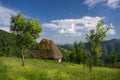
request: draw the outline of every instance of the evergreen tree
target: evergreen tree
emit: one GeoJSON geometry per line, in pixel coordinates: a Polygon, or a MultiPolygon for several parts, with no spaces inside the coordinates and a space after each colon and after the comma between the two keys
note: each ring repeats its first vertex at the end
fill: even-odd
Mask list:
{"type": "Polygon", "coordinates": [[[75,42],[74,43],[75,54],[76,62],[77,63],[79,64],[82,63],[83,59],[84,52],[83,47],[83,43],[80,41],[79,43],[75,42]]]}
{"type": "Polygon", "coordinates": [[[74,42],[75,55],[75,56],[76,61],[74,62],[79,63],[79,54],[77,42],[74,42]]]}
{"type": "Polygon", "coordinates": [[[78,50],[79,54],[78,52],[79,56],[78,54],[79,59],[79,63],[83,63],[84,61],[85,56],[84,53],[83,44],[81,40],[78,44],[78,50]]]}
{"type": "Polygon", "coordinates": [[[114,63],[117,62],[117,54],[115,50],[116,49],[112,50],[111,60],[111,64],[112,62],[114,67],[114,63]]]}

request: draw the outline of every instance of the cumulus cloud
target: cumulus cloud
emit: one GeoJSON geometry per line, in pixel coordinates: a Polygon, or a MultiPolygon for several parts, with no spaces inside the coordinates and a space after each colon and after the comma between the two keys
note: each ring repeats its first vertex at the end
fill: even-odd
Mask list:
{"type": "MultiPolygon", "coordinates": [[[[46,23],[42,24],[42,27],[50,30],[55,30],[53,31],[57,33],[53,33],[56,34],[66,36],[82,36],[82,34],[84,34],[88,33],[91,29],[95,29],[98,21],[101,20],[105,19],[103,18],[105,17],[94,17],[84,16],[83,18],[75,19],[69,19],[55,20],[51,21],[48,23],[46,23]]],[[[113,29],[109,31],[109,34],[115,34],[114,27],[113,29]]]]}
{"type": "Polygon", "coordinates": [[[111,8],[116,9],[120,7],[120,0],[107,0],[107,6],[109,6],[111,8]]]}
{"type": "Polygon", "coordinates": [[[14,14],[18,13],[17,12],[10,9],[2,6],[1,4],[0,6],[0,29],[4,30],[9,32],[10,18],[10,15],[14,14]]]}
{"type": "Polygon", "coordinates": [[[102,3],[109,7],[113,9],[116,9],[120,7],[120,0],[85,0],[84,3],[88,5],[90,7],[92,7],[96,5],[97,4],[101,4],[102,3]]]}

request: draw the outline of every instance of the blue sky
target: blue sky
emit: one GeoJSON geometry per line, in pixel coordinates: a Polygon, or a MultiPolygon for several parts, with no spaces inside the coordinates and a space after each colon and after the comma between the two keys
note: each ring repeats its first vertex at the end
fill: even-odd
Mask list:
{"type": "Polygon", "coordinates": [[[10,14],[15,14],[20,13],[24,15],[25,17],[29,18],[33,18],[37,19],[40,23],[43,29],[43,33],[42,31],[40,38],[38,40],[39,42],[42,38],[46,38],[54,40],[54,42],[59,44],[72,43],[79,40],[85,41],[85,35],[87,32],[88,34],[91,29],[95,29],[97,22],[102,19],[105,21],[105,25],[107,25],[111,24],[112,28],[113,27],[110,31],[109,29],[108,35],[106,39],[119,38],[120,38],[120,0],[28,0],[0,0],[0,29],[2,29],[9,32],[9,22],[10,14]]]}

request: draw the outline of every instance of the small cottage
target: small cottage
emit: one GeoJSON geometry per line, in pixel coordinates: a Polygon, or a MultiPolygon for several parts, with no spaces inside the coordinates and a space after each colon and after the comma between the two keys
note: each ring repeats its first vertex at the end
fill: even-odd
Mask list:
{"type": "Polygon", "coordinates": [[[53,59],[59,62],[63,61],[62,60],[62,54],[58,48],[57,47],[52,40],[44,39],[42,39],[35,51],[33,53],[33,57],[36,58],[50,59],[53,59]]]}

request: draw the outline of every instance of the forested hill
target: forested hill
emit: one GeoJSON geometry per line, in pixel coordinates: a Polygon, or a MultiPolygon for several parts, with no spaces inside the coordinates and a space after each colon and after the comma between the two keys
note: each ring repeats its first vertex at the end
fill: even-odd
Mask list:
{"type": "Polygon", "coordinates": [[[20,56],[16,53],[18,53],[18,49],[16,45],[16,42],[14,38],[15,38],[15,35],[11,33],[5,32],[7,31],[0,30],[0,56],[20,56]]]}
{"type": "MultiPolygon", "coordinates": [[[[120,39],[110,39],[112,40],[107,40],[101,43],[103,44],[101,44],[103,52],[102,59],[106,59],[107,57],[111,56],[113,50],[115,50],[117,54],[118,58],[118,61],[120,61],[120,39]]],[[[58,45],[58,46],[66,49],[70,51],[73,50],[74,50],[74,44],[67,44],[63,45],[58,45]]],[[[86,47],[86,42],[85,45],[86,47]]]]}
{"type": "Polygon", "coordinates": [[[105,41],[102,43],[102,47],[106,47],[108,50],[107,52],[111,52],[113,48],[114,49],[118,52],[120,52],[120,39],[113,39],[105,41]]]}
{"type": "Polygon", "coordinates": [[[100,45],[102,45],[103,51],[104,54],[102,55],[106,56],[110,56],[113,50],[115,50],[118,56],[118,60],[120,61],[120,39],[112,39],[110,40],[105,41],[100,45]]]}
{"type": "MultiPolygon", "coordinates": [[[[12,56],[17,57],[21,57],[21,53],[20,55],[21,51],[21,50],[19,46],[17,46],[15,38],[15,34],[11,33],[1,30],[0,31],[0,56],[14,57],[12,56]]],[[[27,47],[25,50],[25,54],[26,52],[25,57],[31,57],[32,53],[34,49],[37,44],[37,43],[34,44],[29,46],[29,50],[27,47]]]]}

